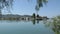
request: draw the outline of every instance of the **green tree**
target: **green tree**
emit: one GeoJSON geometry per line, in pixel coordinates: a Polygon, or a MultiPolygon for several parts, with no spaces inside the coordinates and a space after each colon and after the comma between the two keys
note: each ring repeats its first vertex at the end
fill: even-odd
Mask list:
{"type": "Polygon", "coordinates": [[[5,8],[7,8],[8,11],[10,7],[11,9],[13,2],[13,0],[0,0],[0,13],[1,15],[1,11],[5,8]]]}
{"type": "Polygon", "coordinates": [[[37,5],[36,3],[35,9],[38,15],[38,12],[41,7],[43,7],[43,3],[46,5],[48,1],[49,0],[37,0],[37,5]]]}
{"type": "MultiPolygon", "coordinates": [[[[8,7],[8,11],[11,6],[12,8],[13,0],[0,0],[0,14],[2,10],[2,9],[6,7],[7,9],[8,7]]],[[[48,1],[46,0],[36,0],[37,2],[36,6],[35,7],[35,8],[37,12],[38,15],[39,8],[43,7],[43,3],[46,4],[47,4],[48,1]]]]}
{"type": "Polygon", "coordinates": [[[34,19],[36,16],[34,12],[32,16],[34,19]]]}
{"type": "Polygon", "coordinates": [[[49,20],[44,24],[48,27],[52,27],[51,28],[55,33],[56,34],[60,34],[60,15],[55,17],[54,17],[50,20],[49,20]]]}

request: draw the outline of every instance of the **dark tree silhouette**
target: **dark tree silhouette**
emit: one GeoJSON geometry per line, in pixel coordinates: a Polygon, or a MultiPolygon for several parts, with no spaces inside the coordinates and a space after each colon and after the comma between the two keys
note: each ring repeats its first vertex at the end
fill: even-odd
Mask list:
{"type": "Polygon", "coordinates": [[[1,10],[2,12],[3,8],[7,8],[8,11],[10,7],[11,8],[13,4],[13,0],[0,0],[0,13],[1,15],[1,10]]]}
{"type": "MultiPolygon", "coordinates": [[[[9,10],[10,6],[11,8],[13,4],[13,0],[0,0],[0,14],[2,10],[2,9],[6,7],[7,8],[9,8],[6,10],[9,10]]],[[[42,7],[43,7],[43,2],[45,4],[49,1],[45,0],[36,0],[37,2],[36,6],[35,7],[35,8],[37,12],[38,15],[39,8],[42,7]]]]}
{"type": "Polygon", "coordinates": [[[49,0],[37,0],[37,5],[36,3],[35,9],[38,15],[38,12],[41,7],[43,7],[43,3],[46,5],[48,1],[49,0]]]}

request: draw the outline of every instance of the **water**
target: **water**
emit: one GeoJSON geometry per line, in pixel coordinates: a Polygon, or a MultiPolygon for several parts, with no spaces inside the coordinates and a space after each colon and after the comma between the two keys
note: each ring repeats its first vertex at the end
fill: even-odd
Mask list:
{"type": "Polygon", "coordinates": [[[36,22],[34,21],[14,21],[4,20],[0,20],[0,34],[54,34],[54,31],[51,29],[45,26],[45,23],[44,25],[43,21],[36,22]]]}

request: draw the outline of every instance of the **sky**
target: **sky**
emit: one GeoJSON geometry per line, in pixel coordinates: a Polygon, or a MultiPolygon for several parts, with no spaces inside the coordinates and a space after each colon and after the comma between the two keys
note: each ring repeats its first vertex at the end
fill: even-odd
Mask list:
{"type": "MultiPolygon", "coordinates": [[[[13,5],[12,9],[13,8],[11,11],[11,14],[15,14],[24,15],[33,15],[31,14],[36,13],[35,7],[36,3],[36,0],[29,0],[31,1],[25,0],[14,0],[13,5]]],[[[42,16],[53,17],[59,15],[60,15],[60,0],[48,0],[48,1],[47,5],[45,5],[42,7],[40,9],[38,13],[41,17],[42,16]]],[[[9,13],[6,11],[1,12],[4,14],[5,14],[9,13]]]]}

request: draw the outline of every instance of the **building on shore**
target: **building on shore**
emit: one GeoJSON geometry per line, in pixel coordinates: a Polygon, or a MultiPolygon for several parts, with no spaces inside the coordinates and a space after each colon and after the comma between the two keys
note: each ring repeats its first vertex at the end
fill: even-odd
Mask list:
{"type": "MultiPolygon", "coordinates": [[[[38,20],[47,19],[47,17],[43,17],[39,16],[40,17],[35,18],[30,15],[17,15],[10,14],[6,15],[0,15],[0,20],[38,20]]],[[[36,17],[36,16],[35,15],[35,17],[36,17]]]]}

